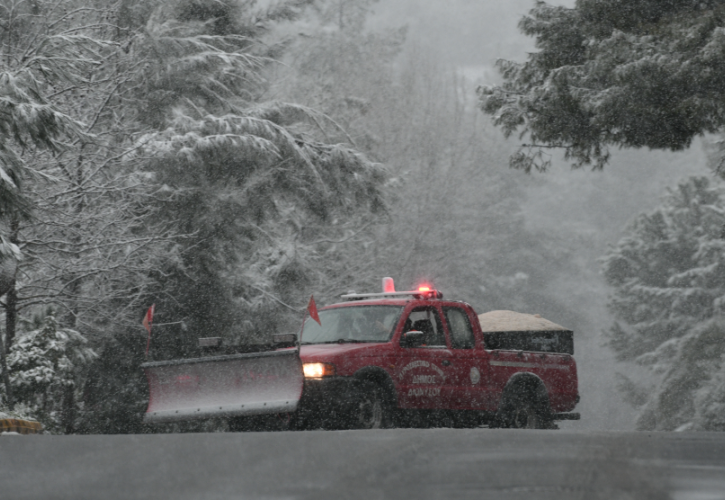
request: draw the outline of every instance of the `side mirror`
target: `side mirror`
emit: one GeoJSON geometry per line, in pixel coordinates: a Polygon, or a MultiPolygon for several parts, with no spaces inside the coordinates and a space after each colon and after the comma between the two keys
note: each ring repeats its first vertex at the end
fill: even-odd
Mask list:
{"type": "Polygon", "coordinates": [[[416,330],[412,330],[407,332],[404,332],[401,338],[401,346],[411,348],[420,346],[424,343],[425,339],[425,334],[421,331],[416,330]]]}

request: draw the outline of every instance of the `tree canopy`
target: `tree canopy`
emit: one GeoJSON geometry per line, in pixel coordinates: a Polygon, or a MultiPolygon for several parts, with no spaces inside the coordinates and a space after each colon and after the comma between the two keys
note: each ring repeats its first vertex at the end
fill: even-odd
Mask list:
{"type": "MultiPolygon", "coordinates": [[[[264,101],[269,84],[263,72],[286,45],[268,33],[275,24],[296,18],[309,0],[289,0],[261,8],[245,0],[121,1],[108,6],[91,0],[65,0],[36,4],[12,0],[0,0],[0,175],[0,303],[5,321],[3,353],[30,335],[25,318],[51,305],[58,328],[78,332],[101,353],[115,335],[128,337],[119,344],[135,357],[134,339],[141,342],[140,313],[155,302],[158,313],[153,341],[171,338],[178,346],[155,345],[154,354],[177,355],[209,331],[236,342],[263,342],[270,333],[297,322],[308,291],[301,289],[307,275],[318,272],[317,253],[386,212],[381,188],[386,176],[384,168],[348,146],[313,132],[323,125],[321,114],[304,106],[264,101]]],[[[62,385],[67,394],[55,399],[45,415],[62,413],[62,428],[73,429],[76,400],[93,398],[83,387],[85,372],[72,371],[77,383],[62,385]]],[[[3,367],[6,400],[12,405],[9,372],[3,367]]],[[[35,406],[27,394],[19,391],[20,401],[35,406]]],[[[107,395],[116,389],[98,388],[107,395]]]]}
{"type": "Polygon", "coordinates": [[[725,124],[725,3],[714,0],[577,0],[575,7],[569,8],[539,2],[520,22],[519,27],[527,35],[535,38],[537,50],[523,63],[501,60],[497,63],[504,78],[503,85],[478,88],[481,107],[507,135],[518,132],[528,140],[510,160],[511,166],[527,170],[548,168],[547,148],[563,148],[566,157],[578,167],[588,165],[601,169],[610,158],[610,147],[623,147],[680,150],[689,147],[695,136],[720,130],[725,124]]]}

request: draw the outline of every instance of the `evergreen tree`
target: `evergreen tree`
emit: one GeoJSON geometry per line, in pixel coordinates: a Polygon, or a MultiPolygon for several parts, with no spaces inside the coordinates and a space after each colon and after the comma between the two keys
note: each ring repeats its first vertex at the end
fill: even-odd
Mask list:
{"type": "Polygon", "coordinates": [[[44,425],[44,429],[52,431],[72,432],[75,416],[63,414],[75,411],[75,403],[66,399],[74,399],[80,386],[83,369],[96,355],[94,351],[86,346],[87,340],[79,332],[59,326],[52,310],[47,310],[45,314],[36,316],[27,326],[28,329],[11,348],[8,357],[8,366],[15,397],[26,406],[27,410],[44,425]]]}
{"type": "MultiPolygon", "coordinates": [[[[70,97],[84,95],[93,77],[89,77],[109,47],[97,34],[108,26],[103,19],[107,9],[94,9],[79,1],[68,0],[55,5],[7,0],[0,5],[0,23],[2,27],[0,53],[0,232],[2,250],[0,259],[1,295],[6,296],[3,305],[5,316],[5,341],[0,354],[4,365],[4,355],[11,347],[15,337],[19,311],[23,307],[22,284],[17,283],[20,268],[33,260],[21,232],[36,208],[39,197],[36,181],[53,184],[56,179],[45,168],[47,158],[56,158],[73,149],[80,142],[93,142],[94,136],[80,117],[95,106],[92,98],[73,109],[63,105],[70,97]]],[[[13,404],[6,366],[2,366],[9,406],[13,404]]],[[[56,194],[66,187],[59,187],[56,194]]]]}
{"type": "MultiPolygon", "coordinates": [[[[135,77],[136,87],[127,97],[147,132],[136,137],[136,149],[124,158],[139,167],[156,189],[152,205],[159,220],[179,236],[174,255],[151,273],[158,286],[142,292],[148,303],[155,302],[157,312],[151,348],[153,358],[194,355],[198,337],[221,336],[228,345],[269,342],[269,334],[295,328],[310,292],[305,285],[323,270],[339,239],[385,211],[380,188],[386,172],[353,149],[307,133],[323,115],[304,106],[263,100],[268,84],[263,74],[282,45],[275,41],[271,28],[278,22],[293,19],[305,2],[287,2],[256,12],[248,2],[182,1],[161,4],[152,12],[130,50],[136,60],[149,61],[135,77]]],[[[88,411],[82,424],[83,432],[128,432],[141,430],[145,380],[134,375],[143,359],[143,344],[131,328],[118,328],[91,369],[84,396],[88,411]],[[114,355],[125,361],[122,365],[112,362],[114,355]]]]}
{"type": "Polygon", "coordinates": [[[321,115],[303,106],[261,100],[267,84],[261,71],[271,63],[261,33],[246,27],[277,21],[277,12],[261,14],[243,10],[245,3],[181,2],[156,10],[149,21],[151,33],[139,53],[153,52],[160,64],[153,65],[143,95],[154,96],[152,122],[160,129],[139,139],[139,155],[159,186],[158,201],[162,217],[172,222],[183,239],[180,249],[181,261],[163,269],[164,296],[158,312],[170,322],[184,321],[190,347],[198,336],[224,336],[235,342],[265,342],[270,334],[282,328],[296,327],[297,315],[304,302],[304,286],[319,265],[327,243],[364,224],[366,218],[383,212],[384,204],[379,188],[385,176],[383,169],[349,147],[316,139],[307,133],[321,115]]]}
{"type": "MultiPolygon", "coordinates": [[[[655,378],[655,387],[646,392],[637,425],[643,429],[673,430],[683,425],[695,425],[707,429],[718,428],[711,416],[713,400],[722,390],[717,374],[721,369],[725,353],[723,309],[725,302],[725,242],[722,238],[722,228],[725,223],[725,205],[722,188],[703,176],[683,180],[675,190],[670,191],[659,207],[651,213],[640,215],[627,230],[626,234],[607,254],[603,262],[605,280],[615,289],[608,304],[616,320],[610,332],[609,345],[621,360],[632,361],[650,368],[655,378]]],[[[631,395],[644,393],[626,380],[631,395]]]]}
{"type": "Polygon", "coordinates": [[[609,160],[609,146],[679,150],[688,147],[695,136],[720,130],[725,122],[722,110],[725,51],[725,37],[721,27],[725,19],[725,5],[720,1],[578,0],[574,8],[552,6],[540,1],[518,25],[526,35],[535,37],[538,51],[529,55],[527,62],[498,61],[504,79],[504,85],[479,88],[482,108],[507,135],[517,132],[531,141],[511,157],[511,165],[526,170],[547,168],[549,161],[545,148],[562,148],[575,166],[590,165],[599,169],[609,160]]]}

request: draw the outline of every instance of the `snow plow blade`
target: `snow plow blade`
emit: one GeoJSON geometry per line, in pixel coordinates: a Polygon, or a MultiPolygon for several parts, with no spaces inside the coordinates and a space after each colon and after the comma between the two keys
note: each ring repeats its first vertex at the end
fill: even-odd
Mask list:
{"type": "Polygon", "coordinates": [[[160,423],[219,417],[295,412],[302,392],[304,379],[298,350],[285,350],[227,355],[181,360],[150,362],[141,365],[147,376],[150,394],[149,403],[144,419],[145,423],[160,423]]]}

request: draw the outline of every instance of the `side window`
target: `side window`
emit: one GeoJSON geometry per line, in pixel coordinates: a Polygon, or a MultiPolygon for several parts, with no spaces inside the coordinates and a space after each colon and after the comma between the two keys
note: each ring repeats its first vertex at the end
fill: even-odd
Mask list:
{"type": "Polygon", "coordinates": [[[413,310],[405,322],[404,331],[416,330],[421,331],[425,334],[424,346],[429,347],[446,347],[446,343],[441,320],[439,315],[435,308],[429,307],[421,307],[413,310]]]}
{"type": "Polygon", "coordinates": [[[464,309],[452,307],[445,307],[444,311],[451,337],[452,347],[458,349],[470,349],[474,347],[475,343],[473,332],[469,319],[464,309]]]}

